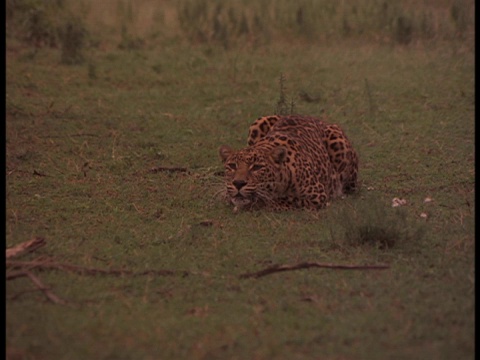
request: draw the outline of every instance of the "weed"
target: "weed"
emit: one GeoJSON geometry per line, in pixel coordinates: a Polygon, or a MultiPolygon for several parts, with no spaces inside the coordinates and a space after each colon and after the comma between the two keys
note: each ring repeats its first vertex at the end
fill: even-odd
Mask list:
{"type": "Polygon", "coordinates": [[[68,65],[73,65],[82,63],[85,59],[84,50],[86,43],[87,31],[83,22],[80,18],[71,15],[66,21],[60,29],[61,51],[61,63],[68,65]]]}
{"type": "Polygon", "coordinates": [[[401,15],[397,17],[396,22],[394,29],[394,38],[399,44],[406,45],[408,44],[412,41],[412,37],[413,29],[411,21],[408,17],[401,15]]]}
{"type": "Polygon", "coordinates": [[[286,91],[286,79],[283,73],[281,73],[279,79],[279,97],[276,103],[274,114],[281,115],[287,115],[295,113],[295,104],[293,99],[289,101],[287,100],[286,91]]]}
{"type": "Polygon", "coordinates": [[[39,1],[11,1],[6,5],[9,9],[10,16],[16,18],[20,25],[20,30],[23,34],[23,38],[29,43],[37,47],[44,47],[42,46],[55,47],[58,43],[58,20],[57,15],[61,12],[63,5],[63,1],[51,2],[46,3],[39,1]]]}
{"type": "MultiPolygon", "coordinates": [[[[375,0],[366,0],[359,4],[333,3],[327,0],[321,3],[302,2],[297,6],[284,4],[280,2],[273,3],[265,2],[260,7],[248,3],[242,8],[226,4],[222,10],[212,11],[205,10],[206,18],[197,17],[186,23],[184,28],[191,32],[186,26],[194,21],[199,23],[194,29],[202,29],[204,36],[201,42],[223,43],[225,48],[231,48],[248,41],[256,44],[269,42],[280,37],[300,38],[307,42],[325,42],[336,41],[341,38],[368,41],[372,39],[386,43],[405,46],[414,43],[441,40],[472,32],[472,17],[468,15],[472,5],[467,1],[455,1],[447,10],[444,5],[416,7],[411,4],[397,4],[375,0]],[[240,22],[243,26],[241,31],[235,30],[240,22]],[[222,13],[239,14],[243,15],[226,16],[222,13]]],[[[200,38],[191,38],[195,43],[200,38]]]]}
{"type": "Polygon", "coordinates": [[[127,0],[125,1],[118,1],[116,10],[117,18],[119,19],[120,37],[120,41],[117,45],[119,49],[126,50],[136,50],[142,48],[145,44],[145,40],[137,36],[132,35],[135,19],[135,13],[132,1],[127,0]]]}
{"type": "Polygon", "coordinates": [[[124,50],[134,50],[141,49],[144,45],[144,40],[138,37],[131,36],[128,32],[126,24],[122,24],[121,29],[121,40],[119,44],[118,43],[118,48],[124,50]]]}
{"type": "Polygon", "coordinates": [[[450,13],[452,19],[455,25],[456,30],[459,37],[462,37],[466,31],[468,27],[468,18],[466,13],[467,9],[466,2],[459,0],[455,0],[451,6],[450,13]]]}
{"type": "MultiPolygon", "coordinates": [[[[406,45],[413,43],[459,38],[473,34],[474,25],[473,16],[474,2],[470,0],[451,0],[418,4],[410,1],[401,4],[380,0],[363,0],[354,3],[331,0],[313,1],[303,0],[295,4],[286,0],[257,2],[248,0],[241,3],[203,0],[181,0],[168,5],[159,5],[147,13],[140,11],[144,2],[118,1],[116,12],[109,13],[100,29],[115,28],[102,35],[102,42],[113,41],[122,49],[137,49],[146,45],[148,41],[172,43],[180,38],[192,44],[202,44],[219,45],[225,49],[234,49],[247,44],[255,48],[279,40],[288,40],[326,44],[344,39],[349,39],[406,45]],[[133,35],[140,24],[143,31],[143,36],[133,35]],[[112,16],[116,16],[116,22],[112,23],[112,16]],[[163,14],[163,18],[157,19],[159,14],[163,14]],[[108,33],[115,34],[108,38],[108,33]]],[[[8,0],[7,5],[7,33],[19,32],[27,42],[39,46],[57,46],[61,20],[68,12],[88,18],[97,17],[94,5],[76,4],[63,0],[44,2],[33,0],[8,0]]],[[[98,31],[98,24],[88,25],[98,31]]]]}
{"type": "Polygon", "coordinates": [[[90,62],[88,65],[88,78],[92,80],[97,79],[97,69],[95,65],[95,64],[90,62]]]}
{"type": "Polygon", "coordinates": [[[369,80],[365,78],[365,90],[368,102],[369,114],[373,119],[375,115],[377,109],[373,99],[373,97],[370,85],[368,81],[369,80]]]}
{"type": "Polygon", "coordinates": [[[178,19],[181,27],[185,35],[193,42],[220,44],[223,48],[228,49],[241,42],[254,40],[260,33],[260,23],[257,18],[252,19],[248,16],[248,12],[244,7],[229,3],[219,1],[211,3],[211,7],[204,1],[184,1],[179,4],[178,19]]]}
{"type": "Polygon", "coordinates": [[[408,211],[404,208],[394,208],[388,207],[378,199],[371,197],[367,199],[360,200],[350,207],[345,206],[332,212],[333,214],[336,231],[331,230],[332,237],[332,241],[344,243],[345,245],[354,246],[368,245],[381,249],[388,249],[396,247],[408,246],[410,242],[419,242],[425,234],[426,229],[425,224],[418,222],[408,218],[408,211]]]}

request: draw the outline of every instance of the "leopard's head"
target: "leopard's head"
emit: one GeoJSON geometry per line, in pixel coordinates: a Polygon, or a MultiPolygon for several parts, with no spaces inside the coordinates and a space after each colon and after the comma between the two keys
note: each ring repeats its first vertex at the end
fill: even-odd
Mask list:
{"type": "Polygon", "coordinates": [[[287,153],[286,147],[281,146],[264,148],[255,146],[249,147],[236,151],[228,146],[224,145],[220,147],[219,152],[225,168],[225,175],[226,197],[228,201],[234,205],[234,209],[251,208],[261,207],[270,203],[282,193],[288,184],[284,184],[289,180],[283,175],[287,153]]]}

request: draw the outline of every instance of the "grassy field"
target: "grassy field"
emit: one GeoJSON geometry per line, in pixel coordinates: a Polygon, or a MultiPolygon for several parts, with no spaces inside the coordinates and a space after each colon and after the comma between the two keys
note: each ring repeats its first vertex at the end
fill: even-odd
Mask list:
{"type": "Polygon", "coordinates": [[[331,1],[303,1],[294,9],[288,1],[267,2],[245,1],[243,5],[207,5],[202,1],[154,1],[54,2],[47,6],[41,2],[7,0],[6,87],[6,248],[40,236],[47,245],[7,264],[7,276],[23,270],[30,272],[67,304],[55,304],[27,276],[6,281],[6,353],[8,359],[469,359],[474,357],[474,217],[475,203],[473,22],[470,1],[408,2],[387,9],[380,1],[363,0],[357,9],[331,1]],[[344,128],[359,154],[361,188],[358,194],[334,201],[328,209],[317,212],[237,212],[216,197],[222,185],[219,145],[244,146],[250,122],[277,109],[282,75],[290,111],[311,115],[324,115],[344,128]],[[314,268],[276,273],[257,278],[240,277],[275,265],[293,265],[306,262],[352,265],[388,264],[385,270],[345,270],[314,268]],[[406,205],[396,208],[390,206],[394,197],[406,199],[406,205]],[[38,267],[20,266],[19,261],[42,263],[38,267]],[[72,265],[96,270],[75,272],[72,265]],[[323,17],[331,23],[314,21],[323,17]]]}

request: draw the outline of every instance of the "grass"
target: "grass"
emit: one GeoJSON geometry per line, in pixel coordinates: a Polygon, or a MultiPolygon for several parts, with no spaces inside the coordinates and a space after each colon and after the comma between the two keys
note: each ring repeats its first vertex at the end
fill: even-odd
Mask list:
{"type": "MultiPolygon", "coordinates": [[[[6,281],[6,342],[8,359],[176,359],[180,358],[297,359],[472,358],[474,351],[474,86],[473,44],[469,42],[468,2],[439,2],[445,13],[423,4],[409,18],[414,28],[408,45],[371,26],[367,1],[359,13],[370,32],[341,34],[342,17],[333,17],[331,40],[316,42],[307,36],[321,27],[282,33],[272,23],[268,37],[253,44],[246,34],[218,38],[196,43],[168,16],[162,17],[165,34],[139,27],[142,7],[119,1],[109,25],[97,23],[92,3],[76,10],[79,39],[76,61],[63,61],[62,32],[49,31],[58,36],[56,48],[24,36],[22,7],[36,2],[11,1],[16,7],[7,12],[6,93],[6,244],[7,248],[36,236],[44,236],[48,245],[21,259],[30,261],[41,255],[79,266],[138,271],[161,269],[187,271],[189,275],[155,276],[88,276],[59,271],[34,271],[59,296],[69,301],[68,307],[53,304],[25,278],[6,281]],[[327,116],[344,127],[360,156],[361,192],[337,201],[321,212],[241,212],[236,214],[214,196],[221,186],[218,146],[225,143],[238,148],[245,145],[248,127],[255,118],[279,110],[279,94],[285,99],[283,111],[295,104],[296,113],[327,116]],[[292,264],[305,261],[346,264],[389,263],[390,270],[350,271],[312,269],[274,274],[258,279],[240,279],[238,275],[278,264],[292,264]],[[422,14],[432,21],[441,13],[453,20],[431,28],[432,37],[420,36],[415,24],[422,14]],[[188,172],[155,172],[150,169],[161,166],[186,167],[188,172]],[[390,207],[394,196],[408,200],[400,210],[390,207]],[[385,232],[396,242],[382,246],[385,232]],[[390,41],[374,40],[381,33],[392,37],[390,41]]],[[[171,14],[189,2],[167,3],[148,14],[171,14]]],[[[277,8],[287,19],[298,14],[281,1],[277,8]]],[[[73,3],[60,1],[62,7],[42,11],[72,11],[73,3]]],[[[254,17],[247,6],[234,14],[245,12],[249,26],[254,17]]],[[[208,12],[221,11],[222,22],[229,8],[209,8],[208,12]]],[[[400,13],[392,11],[391,18],[409,12],[408,1],[400,13]]],[[[65,24],[53,25],[50,29],[65,29],[65,24]]],[[[308,11],[314,2],[303,2],[308,11]]]]}

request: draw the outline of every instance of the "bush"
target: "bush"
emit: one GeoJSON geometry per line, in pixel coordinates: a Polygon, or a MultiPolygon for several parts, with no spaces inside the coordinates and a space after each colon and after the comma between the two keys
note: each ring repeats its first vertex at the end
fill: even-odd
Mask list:
{"type": "Polygon", "coordinates": [[[393,208],[384,204],[378,199],[371,198],[369,199],[356,199],[355,206],[350,208],[345,206],[336,211],[332,211],[332,225],[331,232],[333,241],[338,243],[339,241],[346,245],[353,246],[372,246],[379,249],[389,249],[394,247],[406,245],[410,242],[419,240],[425,235],[425,228],[424,224],[408,218],[408,209],[404,207],[393,208]]]}
{"type": "Polygon", "coordinates": [[[61,54],[61,62],[68,65],[79,64],[84,61],[84,51],[86,40],[87,31],[82,21],[78,18],[72,16],[67,20],[59,30],[62,51],[61,54]]]}

